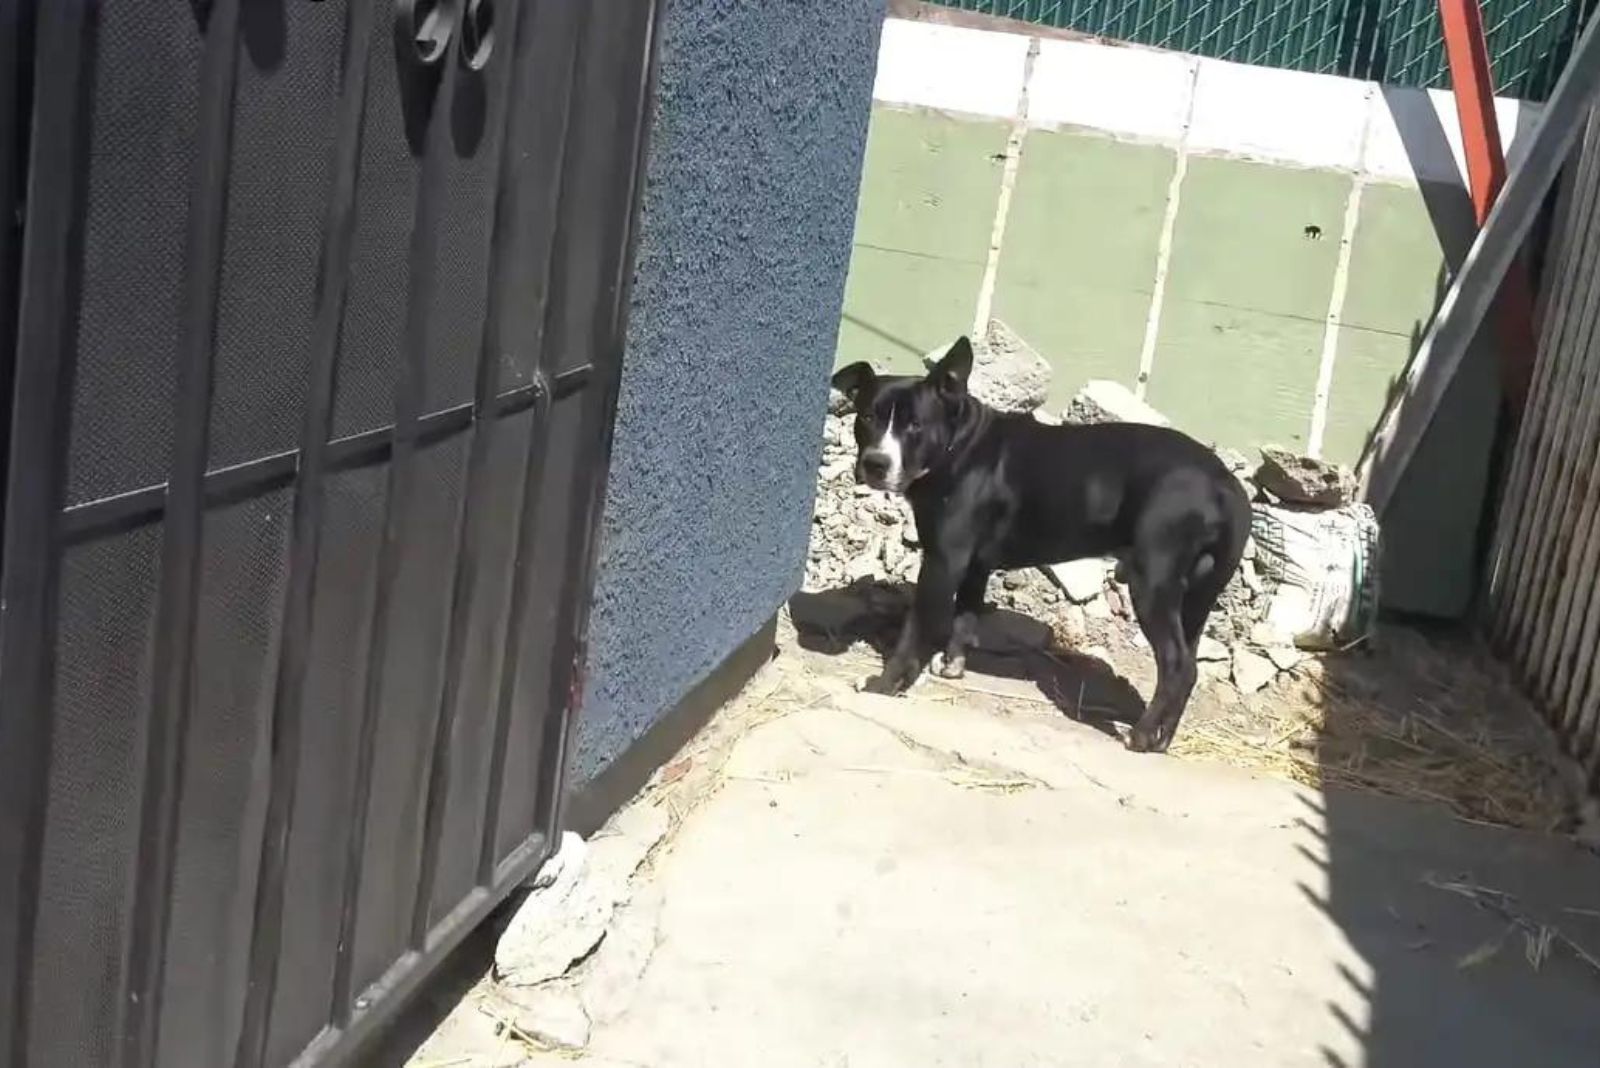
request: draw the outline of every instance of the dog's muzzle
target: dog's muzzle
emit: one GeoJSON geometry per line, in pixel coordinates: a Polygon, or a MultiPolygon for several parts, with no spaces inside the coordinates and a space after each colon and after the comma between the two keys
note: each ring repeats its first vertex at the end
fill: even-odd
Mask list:
{"type": "Polygon", "coordinates": [[[857,466],[858,481],[877,489],[889,489],[888,481],[892,474],[894,465],[892,458],[881,452],[862,453],[857,466]]]}

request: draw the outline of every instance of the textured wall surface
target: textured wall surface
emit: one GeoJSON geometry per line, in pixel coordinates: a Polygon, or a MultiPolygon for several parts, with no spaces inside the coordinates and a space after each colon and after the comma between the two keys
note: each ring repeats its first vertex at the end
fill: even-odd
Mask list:
{"type": "Polygon", "coordinates": [[[591,630],[588,688],[571,773],[575,787],[591,779],[766,621],[798,585],[804,561],[825,397],[850,249],[884,0],[808,0],[755,4],[729,0],[667,0],[660,54],[659,88],[591,630]]]}

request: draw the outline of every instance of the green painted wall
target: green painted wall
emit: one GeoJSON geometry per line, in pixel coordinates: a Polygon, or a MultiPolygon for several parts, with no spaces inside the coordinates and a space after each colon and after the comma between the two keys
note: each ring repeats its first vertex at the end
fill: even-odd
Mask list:
{"type": "Polygon", "coordinates": [[[1087,378],[1109,378],[1130,383],[1136,378],[1152,293],[1160,237],[1176,154],[1165,148],[1125,143],[1087,134],[1034,131],[1024,141],[997,274],[993,314],[1017,330],[1058,366],[1049,404],[1060,408],[1087,378]]]}
{"type": "Polygon", "coordinates": [[[1191,158],[1183,186],[1173,239],[1171,265],[1148,395],[1151,403],[1200,437],[1239,449],[1269,441],[1303,449],[1306,443],[1350,177],[1338,173],[1292,169],[1227,159],[1191,158]]]}
{"type": "Polygon", "coordinates": [[[912,370],[922,354],[970,329],[990,243],[1009,130],[1005,125],[879,107],[874,109],[866,152],[853,249],[838,344],[839,361],[868,360],[912,370]]]}
{"type": "MultiPolygon", "coordinates": [[[[1447,263],[1458,260],[1473,230],[1469,204],[1460,188],[1366,184],[1362,190],[1353,234],[1343,234],[1351,174],[1191,155],[1181,184],[1147,395],[1151,403],[1201,440],[1247,450],[1269,441],[1301,449],[1307,444],[1341,241],[1351,241],[1348,280],[1336,341],[1323,450],[1329,458],[1355,463],[1444,290],[1447,263]]],[[[1056,368],[1049,406],[1058,409],[1089,378],[1111,378],[1136,387],[1177,150],[1119,141],[1090,131],[1030,130],[1023,141],[995,282],[993,313],[1031,342],[1056,368]]],[[[874,110],[837,357],[912,371],[918,357],[971,329],[1000,195],[1009,124],[879,106],[874,110]]],[[[1491,357],[1476,357],[1403,486],[1404,499],[1387,518],[1386,604],[1447,617],[1463,611],[1474,584],[1475,532],[1497,402],[1491,357]]]]}

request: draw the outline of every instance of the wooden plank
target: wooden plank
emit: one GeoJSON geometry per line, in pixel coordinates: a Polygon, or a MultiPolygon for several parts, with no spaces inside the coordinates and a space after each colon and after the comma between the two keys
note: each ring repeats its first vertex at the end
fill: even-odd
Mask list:
{"type": "Polygon", "coordinates": [[[1552,281],[1546,291],[1542,333],[1528,410],[1515,442],[1509,470],[1503,482],[1490,553],[1487,579],[1490,634],[1497,638],[1503,634],[1509,613],[1513,553],[1520,550],[1521,536],[1526,522],[1529,481],[1552,404],[1553,382],[1561,368],[1553,356],[1568,322],[1564,313],[1575,287],[1576,258],[1596,217],[1597,183],[1600,179],[1600,154],[1587,149],[1596,142],[1597,111],[1592,109],[1576,172],[1564,181],[1552,236],[1550,270],[1552,281]]]}
{"type": "Polygon", "coordinates": [[[1359,467],[1363,497],[1382,516],[1464,358],[1507,273],[1580,132],[1600,83],[1600,20],[1592,21],[1585,29],[1532,137],[1522,163],[1513,171],[1432,322],[1359,467]]]}
{"type": "MultiPolygon", "coordinates": [[[[1582,331],[1582,308],[1593,303],[1595,279],[1583,270],[1583,257],[1595,239],[1600,223],[1600,164],[1590,161],[1588,187],[1579,192],[1587,223],[1571,244],[1563,270],[1570,280],[1564,301],[1550,313],[1544,359],[1550,366],[1552,389],[1550,398],[1537,423],[1530,421],[1521,434],[1529,449],[1529,466],[1516,478],[1526,485],[1506,568],[1507,592],[1498,639],[1506,649],[1519,644],[1525,633],[1532,575],[1545,532],[1542,526],[1549,502],[1551,463],[1559,463],[1559,449],[1570,413],[1568,402],[1578,388],[1581,357],[1578,341],[1582,331]]],[[[1600,141],[1600,131],[1591,112],[1591,134],[1585,155],[1586,159],[1600,141]]]]}
{"type": "Polygon", "coordinates": [[[1526,665],[1540,616],[1547,610],[1553,562],[1568,531],[1563,525],[1571,494],[1574,450],[1587,422],[1593,419],[1591,395],[1595,392],[1597,362],[1592,353],[1596,317],[1600,315],[1600,275],[1579,257],[1578,291],[1582,299],[1570,307],[1568,317],[1576,326],[1568,332],[1556,356],[1568,367],[1561,386],[1555,394],[1556,409],[1543,454],[1544,463],[1536,468],[1523,566],[1513,601],[1511,645],[1519,661],[1526,665]]]}

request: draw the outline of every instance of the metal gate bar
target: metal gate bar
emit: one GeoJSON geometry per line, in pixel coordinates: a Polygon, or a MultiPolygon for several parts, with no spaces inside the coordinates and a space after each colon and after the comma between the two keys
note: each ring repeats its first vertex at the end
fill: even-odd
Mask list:
{"type": "MultiPolygon", "coordinates": [[[[151,11],[138,0],[62,5],[33,0],[38,26],[17,43],[38,68],[19,318],[13,438],[0,588],[0,1061],[17,1065],[324,1065],[346,1061],[473,926],[541,861],[558,826],[615,406],[660,5],[640,0],[600,8],[551,0],[441,0],[448,46],[436,71],[412,67],[415,0],[288,5],[289,0],[229,0],[151,11]],[[180,108],[192,93],[194,124],[171,148],[143,129],[131,175],[154,159],[183,167],[189,199],[127,218],[150,229],[179,219],[186,235],[176,256],[178,340],[158,426],[117,407],[93,444],[109,468],[76,467],[87,382],[108,383],[106,336],[79,338],[91,240],[112,241],[88,219],[91,197],[116,197],[118,148],[101,107],[120,104],[132,71],[105,66],[150,34],[197,63],[153,72],[145,85],[180,108]],[[240,285],[229,264],[264,262],[243,196],[258,195],[275,166],[318,193],[314,277],[304,312],[303,387],[284,433],[240,429],[223,418],[282,413],[238,392],[252,387],[218,333],[240,285]],[[100,788],[82,814],[57,810],[64,780],[100,759],[61,746],[113,745],[134,812],[132,841],[82,839],[115,801],[100,788]],[[128,899],[95,917],[100,944],[45,965],[74,915],[51,878],[97,863],[94,908],[125,872],[128,899]],[[290,111],[282,81],[313,31],[343,57],[328,107],[290,111]],[[62,735],[60,701],[109,655],[116,698],[91,697],[62,735]],[[401,292],[374,303],[373,270],[403,212],[401,292]],[[327,147],[318,170],[271,145],[307,113],[327,147]],[[240,653],[265,708],[216,706],[218,680],[240,653]],[[351,333],[393,307],[403,312],[392,350],[351,333]],[[97,569],[144,566],[149,591],[116,578],[96,603],[97,569]],[[240,900],[197,901],[220,865],[240,900]],[[230,776],[216,820],[204,812],[217,774],[230,776]],[[403,193],[367,209],[374,183],[403,193]],[[74,967],[121,966],[79,982],[74,967]],[[87,380],[81,345],[98,344],[87,380]],[[368,546],[359,575],[340,574],[368,546]],[[195,945],[210,930],[228,945],[195,945]],[[404,116],[404,146],[388,139],[404,116]]],[[[99,258],[92,281],[103,309],[152,283],[99,258]]]]}

